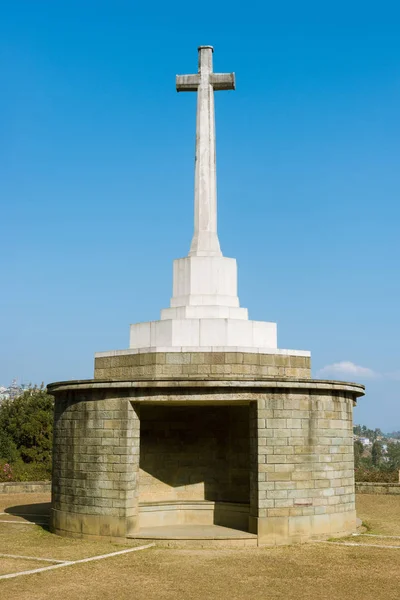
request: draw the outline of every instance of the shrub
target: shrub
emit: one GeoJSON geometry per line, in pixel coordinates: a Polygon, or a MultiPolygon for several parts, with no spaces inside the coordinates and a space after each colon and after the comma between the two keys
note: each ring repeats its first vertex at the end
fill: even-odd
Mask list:
{"type": "Polygon", "coordinates": [[[358,440],[357,439],[354,443],[354,459],[355,467],[357,468],[360,466],[364,450],[363,444],[358,440]]]}
{"type": "Polygon", "coordinates": [[[17,398],[4,401],[0,407],[0,481],[24,481],[47,480],[51,479],[51,462],[54,398],[49,395],[43,385],[39,388],[35,386],[25,391],[17,398]]]}
{"type": "Polygon", "coordinates": [[[375,467],[379,466],[382,460],[383,452],[382,443],[376,440],[373,443],[371,453],[371,457],[372,463],[375,467]]]}
{"type": "Polygon", "coordinates": [[[385,483],[399,483],[399,474],[398,470],[389,470],[373,468],[368,468],[360,467],[355,469],[355,481],[358,482],[385,483]]]}
{"type": "Polygon", "coordinates": [[[400,444],[396,443],[390,442],[387,447],[387,456],[390,468],[394,470],[399,470],[400,468],[400,444]]]}
{"type": "Polygon", "coordinates": [[[13,475],[11,467],[8,463],[0,463],[0,482],[5,482],[14,480],[13,479],[13,475]]]}
{"type": "Polygon", "coordinates": [[[19,454],[16,445],[10,436],[6,432],[4,429],[0,429],[0,461],[3,460],[9,463],[15,462],[19,458],[19,454]]]}
{"type": "Polygon", "coordinates": [[[24,392],[17,398],[4,401],[0,408],[0,429],[6,437],[12,441],[23,461],[27,463],[41,463],[49,469],[51,462],[52,438],[54,399],[43,387],[34,387],[24,392]]]}
{"type": "Polygon", "coordinates": [[[47,481],[51,480],[51,466],[47,464],[30,462],[32,463],[25,463],[21,460],[19,460],[12,465],[12,480],[21,482],[30,481],[47,481]]]}

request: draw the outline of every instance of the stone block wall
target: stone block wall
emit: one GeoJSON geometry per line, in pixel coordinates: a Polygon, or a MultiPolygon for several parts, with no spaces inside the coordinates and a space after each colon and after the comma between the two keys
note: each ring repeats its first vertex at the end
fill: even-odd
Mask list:
{"type": "Polygon", "coordinates": [[[126,534],[137,527],[138,515],[138,492],[139,446],[140,426],[138,412],[126,398],[107,397],[107,393],[88,390],[81,394],[65,393],[57,397],[55,408],[52,495],[52,529],[58,533],[68,532],[68,535],[119,538],[125,538],[126,534]]]}
{"type": "Polygon", "coordinates": [[[268,394],[253,405],[251,415],[251,441],[254,459],[258,461],[257,472],[253,471],[251,482],[251,529],[258,532],[260,543],[273,544],[301,541],[321,535],[347,533],[355,530],[354,473],[352,415],[353,395],[345,392],[324,391],[316,389],[309,392],[298,390],[268,394]]]}
{"type": "MultiPolygon", "coordinates": [[[[52,530],[63,535],[122,540],[139,528],[139,493],[142,506],[155,513],[162,504],[169,503],[168,511],[179,511],[184,503],[192,504],[190,519],[197,519],[200,511],[221,510],[226,503],[230,512],[239,510],[241,523],[249,513],[249,530],[257,535],[259,544],[282,544],[353,533],[356,527],[353,456],[352,410],[357,397],[363,394],[363,386],[338,382],[284,379],[241,381],[174,378],[167,381],[89,381],[52,384],[48,390],[56,396],[52,498],[52,530]],[[141,424],[143,437],[140,444],[141,424]]],[[[146,515],[147,522],[158,522],[155,515],[146,515]]]]}
{"type": "Polygon", "coordinates": [[[356,493],[362,494],[387,495],[400,495],[400,483],[386,483],[356,482],[355,486],[356,488],[356,493]]]}
{"type": "Polygon", "coordinates": [[[219,377],[237,379],[251,379],[267,377],[311,378],[311,357],[303,356],[234,352],[185,352],[131,353],[122,351],[117,356],[95,357],[95,379],[108,380],[126,380],[184,378],[205,378],[214,379],[219,377]]]}
{"type": "Polygon", "coordinates": [[[51,484],[49,481],[45,481],[41,482],[37,481],[35,482],[8,482],[0,483],[0,494],[14,494],[27,493],[44,494],[48,494],[51,490],[51,484]]]}
{"type": "Polygon", "coordinates": [[[141,410],[140,475],[140,502],[170,501],[179,500],[249,503],[249,406],[172,406],[142,405],[141,410]]]}

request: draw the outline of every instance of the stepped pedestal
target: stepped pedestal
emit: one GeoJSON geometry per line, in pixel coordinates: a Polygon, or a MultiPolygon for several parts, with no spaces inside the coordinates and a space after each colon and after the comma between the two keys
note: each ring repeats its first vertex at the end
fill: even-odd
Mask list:
{"type": "Polygon", "coordinates": [[[173,294],[169,308],[161,310],[161,320],[135,324],[130,326],[130,348],[134,350],[146,349],[150,352],[165,351],[186,348],[197,349],[202,352],[207,348],[222,348],[226,349],[245,348],[250,352],[277,349],[277,329],[275,323],[248,320],[248,310],[240,307],[237,292],[237,260],[220,256],[189,256],[174,261],[173,272],[173,294]]]}

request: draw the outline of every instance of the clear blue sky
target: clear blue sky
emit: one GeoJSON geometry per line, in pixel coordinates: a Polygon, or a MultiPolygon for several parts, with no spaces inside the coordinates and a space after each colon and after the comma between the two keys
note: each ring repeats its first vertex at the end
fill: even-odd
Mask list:
{"type": "Polygon", "coordinates": [[[238,258],[240,303],[249,308],[251,318],[278,322],[279,347],[312,350],[314,376],[366,382],[369,391],[356,410],[355,421],[389,430],[400,427],[399,223],[400,173],[400,79],[399,2],[206,2],[202,10],[198,2],[4,1],[0,9],[0,49],[2,88],[0,99],[1,286],[0,323],[0,384],[7,385],[14,376],[25,383],[92,377],[94,351],[127,348],[129,323],[157,319],[161,308],[169,305],[173,259],[187,254],[192,233],[195,94],[175,94],[175,74],[196,72],[198,44],[213,44],[215,70],[236,72],[237,90],[216,96],[219,232],[223,254],[238,258]]]}

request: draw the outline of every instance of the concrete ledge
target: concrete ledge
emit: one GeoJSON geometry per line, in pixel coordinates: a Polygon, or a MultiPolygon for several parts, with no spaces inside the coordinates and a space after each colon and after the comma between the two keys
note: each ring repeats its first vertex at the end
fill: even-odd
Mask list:
{"type": "Polygon", "coordinates": [[[129,532],[133,532],[136,528],[136,519],[132,519],[123,517],[115,517],[104,515],[94,515],[82,514],[51,509],[50,528],[52,532],[62,536],[72,537],[81,539],[102,540],[113,542],[126,542],[126,537],[129,532]]]}
{"type": "Polygon", "coordinates": [[[156,380],[151,379],[139,381],[127,380],[73,380],[48,384],[49,393],[76,390],[82,391],[110,389],[119,390],[123,389],[148,388],[180,388],[184,389],[193,388],[228,388],[234,392],[234,388],[259,388],[264,390],[269,389],[304,390],[350,392],[356,397],[363,396],[365,392],[365,386],[357,383],[328,380],[300,379],[294,378],[279,379],[271,377],[255,378],[249,380],[224,377],[210,379],[198,378],[189,380],[180,378],[156,380]]]}
{"type": "Polygon", "coordinates": [[[355,487],[356,493],[360,494],[389,495],[400,495],[400,483],[384,483],[356,482],[355,487]]]}
{"type": "Polygon", "coordinates": [[[326,539],[332,536],[339,537],[346,536],[356,532],[356,515],[355,511],[346,511],[348,512],[307,516],[285,517],[272,517],[252,519],[251,532],[256,533],[255,528],[257,529],[259,545],[287,545],[295,543],[302,543],[313,540],[322,539],[326,539]]]}
{"type": "Polygon", "coordinates": [[[104,540],[114,542],[126,542],[126,538],[135,538],[142,537],[141,531],[150,528],[161,528],[185,525],[198,526],[210,526],[214,525],[236,529],[246,533],[248,527],[249,505],[245,504],[189,501],[190,502],[171,502],[143,503],[140,507],[140,530],[138,530],[136,519],[98,515],[89,515],[52,509],[50,527],[52,532],[62,536],[72,537],[81,539],[104,540]]]}
{"type": "Polygon", "coordinates": [[[51,493],[51,482],[44,482],[10,482],[0,483],[0,494],[28,493],[51,493]]]}
{"type": "Polygon", "coordinates": [[[143,540],[154,542],[159,546],[165,547],[184,548],[239,548],[257,547],[257,536],[253,534],[235,529],[213,525],[189,525],[185,525],[165,526],[144,528],[138,533],[128,536],[128,539],[143,540]]]}
{"type": "Polygon", "coordinates": [[[257,536],[253,534],[235,529],[216,525],[189,525],[164,526],[143,528],[140,532],[127,537],[131,539],[140,539],[155,542],[157,546],[195,548],[207,548],[214,547],[218,548],[241,547],[257,547],[257,536]]]}
{"type": "Polygon", "coordinates": [[[217,525],[245,530],[248,530],[249,508],[249,504],[240,503],[205,501],[168,501],[163,502],[153,502],[141,503],[139,506],[139,528],[182,525],[217,525]]]}
{"type": "Polygon", "coordinates": [[[292,356],[311,357],[310,351],[290,349],[269,348],[271,349],[257,347],[259,348],[253,348],[242,346],[204,346],[200,347],[188,346],[182,346],[170,347],[167,346],[163,347],[149,347],[137,349],[132,348],[128,349],[97,352],[95,354],[95,358],[121,356],[125,356],[135,354],[164,353],[201,353],[218,352],[231,353],[238,352],[245,353],[270,354],[284,356],[292,356]]]}

